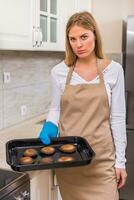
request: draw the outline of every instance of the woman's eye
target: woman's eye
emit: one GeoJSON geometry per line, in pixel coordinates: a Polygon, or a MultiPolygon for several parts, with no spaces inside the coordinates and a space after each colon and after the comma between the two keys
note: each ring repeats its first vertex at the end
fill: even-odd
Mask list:
{"type": "Polygon", "coordinates": [[[88,36],[86,35],[84,35],[80,37],[82,38],[80,39],[84,40],[88,38],[88,36]]]}
{"type": "Polygon", "coordinates": [[[75,38],[70,38],[70,41],[73,42],[75,41],[75,38]]]}

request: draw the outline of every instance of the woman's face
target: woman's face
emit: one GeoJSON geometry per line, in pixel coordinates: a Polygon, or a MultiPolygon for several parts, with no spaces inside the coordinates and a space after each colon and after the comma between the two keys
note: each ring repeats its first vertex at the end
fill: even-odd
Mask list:
{"type": "Polygon", "coordinates": [[[94,53],[95,43],[95,38],[94,33],[90,30],[84,28],[76,25],[74,25],[70,30],[68,35],[69,37],[69,42],[71,46],[73,51],[76,55],[77,56],[80,58],[85,58],[89,56],[93,53],[94,53]]]}

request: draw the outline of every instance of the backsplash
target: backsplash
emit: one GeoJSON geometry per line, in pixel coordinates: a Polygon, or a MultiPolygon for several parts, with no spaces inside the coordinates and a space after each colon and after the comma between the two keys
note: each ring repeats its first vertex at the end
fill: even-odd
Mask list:
{"type": "MultiPolygon", "coordinates": [[[[50,105],[51,99],[51,89],[50,76],[50,72],[54,65],[60,62],[64,57],[64,53],[56,52],[42,52],[20,51],[0,51],[0,129],[6,128],[21,122],[27,119],[43,114],[47,113],[50,105]],[[3,78],[3,72],[10,72],[11,78],[10,83],[4,83],[3,78]],[[26,104],[27,108],[27,114],[23,116],[21,114],[21,106],[26,104]]],[[[121,63],[121,54],[115,54],[106,54],[108,58],[112,59],[120,63],[121,63]]]]}
{"type": "Polygon", "coordinates": [[[122,63],[122,53],[106,53],[107,58],[111,60],[113,60],[120,63],[121,65],[122,63]]]}
{"type": "Polygon", "coordinates": [[[56,52],[39,52],[17,51],[0,51],[0,129],[2,129],[16,124],[27,119],[46,113],[47,113],[50,104],[51,98],[50,72],[53,66],[61,61],[64,57],[64,53],[56,52]],[[4,83],[3,76],[4,72],[10,72],[11,78],[10,83],[4,83]],[[21,106],[24,105],[27,107],[27,111],[26,115],[22,116],[21,113],[21,106]]]}

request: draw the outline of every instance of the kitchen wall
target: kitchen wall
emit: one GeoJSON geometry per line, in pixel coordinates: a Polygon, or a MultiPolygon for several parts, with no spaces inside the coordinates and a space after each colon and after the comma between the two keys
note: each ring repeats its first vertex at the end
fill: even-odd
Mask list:
{"type": "Polygon", "coordinates": [[[50,75],[50,71],[54,65],[60,62],[64,58],[64,54],[59,52],[39,52],[17,51],[0,51],[0,129],[2,129],[11,126],[27,119],[33,117],[37,116],[41,114],[47,113],[50,103],[51,96],[50,75]],[[3,72],[10,72],[11,76],[11,83],[3,83],[3,72]],[[21,116],[21,105],[27,105],[27,113],[25,116],[21,116]]]}
{"type": "Polygon", "coordinates": [[[116,53],[120,54],[121,52],[122,34],[122,0],[117,0],[119,1],[113,0],[114,1],[106,0],[97,1],[99,0],[93,0],[92,3],[92,12],[94,16],[98,23],[102,38],[103,41],[104,51],[108,53],[116,53]]]}
{"type": "Polygon", "coordinates": [[[134,15],[134,1],[132,0],[117,0],[119,1],[113,0],[103,0],[97,1],[99,0],[93,0],[92,3],[92,12],[94,16],[98,23],[100,29],[104,47],[104,51],[108,53],[112,53],[117,54],[117,56],[122,53],[122,34],[123,20],[127,21],[126,20],[128,15],[134,15]]]}
{"type": "Polygon", "coordinates": [[[134,15],[134,1],[132,0],[123,0],[123,10],[122,8],[123,12],[122,11],[123,20],[127,21],[125,20],[127,20],[127,16],[130,15],[134,15]]]}

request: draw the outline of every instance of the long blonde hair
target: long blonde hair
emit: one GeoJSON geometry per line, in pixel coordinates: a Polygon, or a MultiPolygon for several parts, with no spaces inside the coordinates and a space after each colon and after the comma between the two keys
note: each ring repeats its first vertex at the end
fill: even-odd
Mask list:
{"type": "Polygon", "coordinates": [[[76,62],[77,57],[74,53],[70,45],[69,39],[68,35],[71,28],[75,25],[80,26],[86,29],[90,30],[94,33],[95,39],[95,55],[99,58],[101,59],[105,57],[104,56],[102,48],[102,43],[101,38],[96,21],[95,20],[91,14],[90,12],[85,11],[83,12],[79,12],[72,15],[69,19],[66,26],[66,33],[65,38],[66,36],[65,49],[66,47],[65,56],[65,61],[66,65],[71,66],[76,62]]]}

